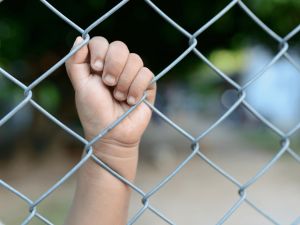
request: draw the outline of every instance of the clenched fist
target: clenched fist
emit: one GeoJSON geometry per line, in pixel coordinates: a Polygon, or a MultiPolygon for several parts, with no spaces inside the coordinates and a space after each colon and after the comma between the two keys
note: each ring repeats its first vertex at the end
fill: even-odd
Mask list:
{"type": "MultiPolygon", "coordinates": [[[[90,141],[98,135],[141,99],[144,91],[148,94],[146,98],[152,105],[154,103],[156,88],[155,82],[148,88],[150,82],[154,77],[153,73],[147,68],[143,67],[143,60],[136,54],[130,53],[126,45],[122,42],[116,41],[109,44],[105,38],[101,37],[93,37],[88,45],[83,47],[66,62],[67,71],[76,93],[76,104],[78,112],[87,140],[90,141]]],[[[141,103],[133,112],[99,141],[94,145],[94,149],[98,152],[106,154],[105,150],[101,151],[97,146],[101,146],[102,143],[127,147],[138,145],[140,139],[149,122],[151,115],[151,111],[145,103],[141,103]]],[[[75,42],[73,49],[84,40],[79,36],[75,42]]],[[[127,157],[127,155],[111,152],[107,154],[112,154],[119,157],[127,157]]],[[[129,154],[128,157],[133,157],[129,154]]]]}

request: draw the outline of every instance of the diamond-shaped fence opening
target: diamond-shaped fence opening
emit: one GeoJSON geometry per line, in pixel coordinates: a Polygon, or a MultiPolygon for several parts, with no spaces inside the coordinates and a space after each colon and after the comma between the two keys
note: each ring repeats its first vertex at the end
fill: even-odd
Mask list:
{"type": "MultiPolygon", "coordinates": [[[[24,106],[29,103],[50,119],[52,121],[86,145],[86,156],[70,171],[58,182],[35,201],[33,201],[0,179],[0,184],[27,202],[29,206],[29,217],[21,224],[28,224],[33,217],[36,217],[46,224],[53,224],[37,212],[38,205],[71,176],[87,159],[91,158],[104,168],[122,181],[127,184],[135,191],[141,195],[142,203],[140,210],[127,224],[133,224],[148,209],[155,213],[159,218],[170,224],[175,224],[172,219],[165,216],[153,207],[150,200],[153,195],[172,178],[194,157],[200,157],[213,168],[236,186],[240,197],[222,218],[220,218],[217,224],[221,224],[232,214],[238,209],[242,202],[246,202],[259,213],[275,224],[280,224],[277,220],[260,209],[247,195],[247,188],[253,184],[258,179],[281,157],[283,153],[287,152],[300,163],[300,158],[290,147],[290,141],[289,137],[299,130],[300,123],[293,128],[289,132],[285,133],[275,126],[252,107],[245,99],[247,92],[247,88],[266,71],[281,58],[285,57],[294,67],[300,71],[300,66],[287,52],[289,47],[288,42],[292,37],[300,31],[300,25],[284,37],[280,37],[269,28],[255,15],[247,7],[241,0],[233,0],[213,18],[201,27],[194,33],[190,33],[174,21],[158,8],[151,0],[145,0],[145,3],[164,19],[185,36],[187,45],[186,50],[180,55],[151,81],[150,85],[162,77],[189,54],[194,54],[205,63],[213,70],[233,88],[237,90],[238,98],[224,114],[204,132],[194,137],[173,122],[145,99],[146,92],[137,104],[130,109],[93,140],[89,142],[59,121],[34,101],[32,99],[32,93],[37,85],[49,76],[69,58],[81,48],[88,43],[90,39],[89,32],[127,3],[129,0],[122,1],[93,23],[87,29],[82,29],[61,13],[45,0],[40,0],[44,5],[55,14],[77,31],[81,33],[84,41],[37,79],[32,82],[28,87],[1,68],[0,71],[5,77],[13,82],[24,90],[24,100],[21,102],[3,118],[0,121],[0,126],[6,122],[17,112],[24,106]],[[142,190],[122,177],[93,155],[93,144],[106,134],[134,110],[142,102],[146,103],[152,110],[156,114],[190,141],[191,147],[191,151],[187,158],[170,174],[150,191],[146,193],[142,190]],[[203,32],[217,21],[234,6],[239,7],[246,14],[272,38],[278,42],[279,48],[277,53],[269,63],[250,79],[242,86],[237,83],[221,71],[206,58],[197,48],[198,43],[197,39],[203,32]],[[241,104],[251,113],[256,117],[267,127],[277,134],[281,140],[278,146],[279,151],[274,156],[256,175],[243,184],[227,173],[203,154],[199,149],[199,142],[209,133],[222,122],[241,104]]],[[[294,224],[298,224],[300,219],[295,218],[294,224]]]]}

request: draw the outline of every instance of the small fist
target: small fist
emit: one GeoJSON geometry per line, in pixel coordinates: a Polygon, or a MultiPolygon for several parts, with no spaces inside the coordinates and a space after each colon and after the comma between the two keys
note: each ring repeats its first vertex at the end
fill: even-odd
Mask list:
{"type": "MultiPolygon", "coordinates": [[[[143,60],[136,54],[130,53],[126,45],[122,42],[116,41],[109,44],[105,38],[101,37],[95,37],[90,40],[89,44],[84,46],[69,59],[66,63],[67,71],[75,90],[75,96],[78,113],[85,132],[86,139],[90,141],[100,134],[104,130],[141,99],[145,90],[147,94],[146,100],[153,104],[155,99],[156,89],[156,82],[148,87],[149,83],[154,77],[153,73],[147,68],[143,66],[143,60]]],[[[106,135],[95,144],[94,149],[102,154],[108,154],[120,157],[127,157],[127,155],[110,152],[110,154],[101,149],[100,145],[115,145],[127,148],[138,145],[141,137],[147,126],[151,117],[151,110],[143,101],[138,107],[106,135]]],[[[75,41],[73,49],[84,40],[79,36],[75,41]]],[[[128,157],[131,157],[129,153],[128,157]]]]}

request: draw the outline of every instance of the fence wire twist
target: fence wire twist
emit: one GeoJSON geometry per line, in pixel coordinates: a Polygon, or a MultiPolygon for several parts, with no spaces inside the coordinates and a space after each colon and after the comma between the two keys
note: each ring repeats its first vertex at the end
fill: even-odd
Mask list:
{"type": "MultiPolygon", "coordinates": [[[[264,212],[247,197],[246,189],[252,184],[274,164],[274,162],[280,158],[284,152],[288,152],[292,157],[300,163],[300,157],[289,147],[290,143],[289,137],[295,133],[300,127],[300,123],[287,133],[283,132],[260,114],[245,100],[246,94],[245,89],[250,85],[283,56],[300,72],[300,67],[287,52],[289,46],[287,41],[300,31],[300,25],[293,30],[286,36],[282,38],[275,33],[269,28],[257,17],[253,13],[241,0],[234,0],[192,35],[170,18],[153,3],[149,0],[144,1],[163,18],[188,38],[188,48],[173,62],[168,66],[151,81],[150,85],[159,79],[183,59],[189,53],[193,52],[222,78],[238,91],[238,100],[208,129],[198,137],[193,137],[174,123],[147,101],[145,100],[146,92],[137,104],[131,108],[93,140],[89,142],[79,135],[67,127],[32,100],[32,92],[33,88],[54,72],[59,67],[82,47],[88,43],[90,39],[89,32],[127,3],[130,0],[123,0],[100,18],[84,30],[75,24],[52,6],[45,0],[40,0],[41,2],[63,20],[82,34],[84,41],[80,44],[50,69],[28,86],[26,86],[1,68],[0,71],[3,75],[20,87],[24,89],[24,100],[20,103],[0,121],[0,126],[6,122],[17,112],[24,106],[29,103],[63,129],[71,134],[76,138],[86,145],[86,156],[70,171],[58,182],[40,197],[35,201],[33,201],[0,179],[0,184],[24,200],[29,203],[29,216],[21,225],[28,224],[33,217],[36,217],[45,223],[50,225],[53,224],[41,215],[37,213],[37,206],[42,201],[71,176],[90,157],[101,166],[128,185],[142,196],[143,207],[130,221],[128,225],[133,224],[148,208],[158,216],[169,224],[176,224],[169,219],[150,205],[150,197],[164,185],[196,155],[200,157],[216,170],[232,182],[238,187],[239,200],[217,224],[221,224],[245,201],[274,224],[280,224],[277,220],[264,212]],[[135,109],[142,102],[146,103],[152,110],[156,114],[191,141],[191,145],[192,153],[167,177],[152,190],[148,193],[144,192],[136,186],[125,179],[109,167],[103,162],[93,155],[93,144],[104,136],[135,109]],[[236,4],[269,35],[279,43],[279,51],[269,63],[259,73],[255,75],[242,87],[212,64],[201,52],[197,50],[197,37],[220,18],[236,4]],[[200,151],[198,142],[203,138],[235,110],[240,105],[242,105],[270,129],[275,133],[281,137],[281,148],[278,152],[272,159],[261,171],[245,184],[239,182],[215,164],[200,151]]],[[[291,224],[294,225],[300,223],[300,216],[291,224]]]]}

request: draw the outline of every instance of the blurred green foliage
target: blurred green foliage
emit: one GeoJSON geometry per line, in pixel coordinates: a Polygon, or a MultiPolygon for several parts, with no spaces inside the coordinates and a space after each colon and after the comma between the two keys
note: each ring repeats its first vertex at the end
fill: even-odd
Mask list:
{"type": "Polygon", "coordinates": [[[46,110],[51,113],[55,113],[57,111],[58,107],[60,104],[60,96],[59,91],[55,84],[51,82],[47,81],[46,81],[37,87],[37,95],[39,99],[40,105],[46,110]]]}
{"type": "MultiPolygon", "coordinates": [[[[0,31],[1,47],[0,56],[2,65],[6,60],[29,60],[30,54],[40,58],[47,51],[55,52],[60,58],[67,53],[75,38],[80,34],[58,17],[40,2],[36,0],[22,1],[4,0],[0,7],[0,31]]],[[[152,70],[158,72],[179,55],[187,46],[189,40],[180,33],[153,11],[147,4],[140,0],[132,0],[92,31],[91,36],[100,35],[105,36],[110,42],[118,39],[124,41],[129,47],[131,51],[136,52],[144,56],[152,70]]],[[[256,25],[238,6],[235,6],[199,37],[198,49],[206,53],[218,48],[240,48],[244,43],[245,39],[253,38],[262,43],[268,44],[271,39],[263,32],[256,25]]],[[[228,4],[230,0],[213,0],[209,1],[187,0],[177,0],[175,5],[171,0],[153,1],[158,7],[189,32],[193,33],[208,21],[228,4]]],[[[248,0],[244,3],[274,31],[283,37],[300,23],[300,1],[296,0],[248,0]]],[[[67,0],[63,1],[51,0],[50,3],[70,19],[84,29],[119,2],[115,0],[108,1],[104,0],[67,0]]],[[[41,72],[46,71],[51,64],[43,68],[41,72]]],[[[182,63],[183,68],[188,63],[182,63]]]]}

